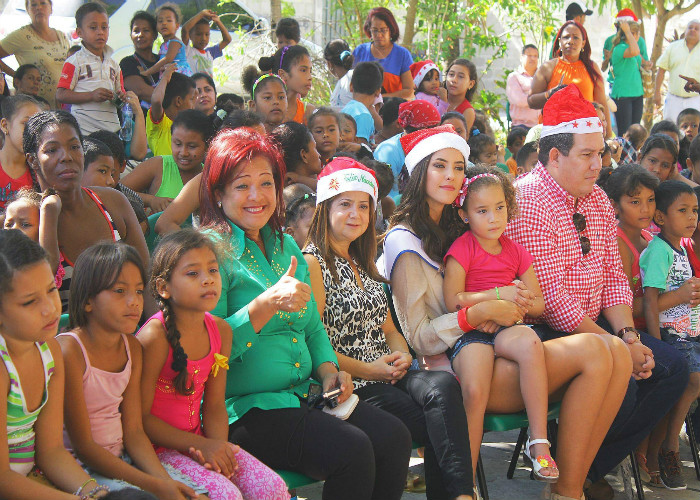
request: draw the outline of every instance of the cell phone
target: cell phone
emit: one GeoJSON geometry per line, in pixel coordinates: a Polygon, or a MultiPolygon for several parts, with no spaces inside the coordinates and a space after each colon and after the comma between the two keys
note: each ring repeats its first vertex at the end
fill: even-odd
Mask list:
{"type": "Polygon", "coordinates": [[[309,387],[307,402],[309,408],[322,408],[323,404],[323,389],[319,384],[311,383],[309,387]]]}

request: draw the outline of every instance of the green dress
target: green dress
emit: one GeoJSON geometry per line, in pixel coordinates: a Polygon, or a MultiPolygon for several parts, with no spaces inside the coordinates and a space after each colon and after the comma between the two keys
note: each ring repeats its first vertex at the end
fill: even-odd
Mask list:
{"type": "Polygon", "coordinates": [[[230,425],[254,407],[265,410],[300,407],[300,398],[306,398],[311,377],[322,363],[331,362],[337,366],[337,359],[320,317],[314,297],[298,314],[278,311],[258,333],[252,328],[247,305],[259,295],[278,281],[288,269],[293,255],[297,260],[296,278],[310,285],[308,267],[301,252],[290,235],[283,234],[283,241],[266,225],[260,233],[264,243],[266,257],[255,242],[247,238],[242,229],[230,223],[231,235],[216,233],[217,237],[228,243],[221,260],[222,295],[212,314],[226,319],[233,331],[233,342],[227,375],[226,404],[230,425]]]}

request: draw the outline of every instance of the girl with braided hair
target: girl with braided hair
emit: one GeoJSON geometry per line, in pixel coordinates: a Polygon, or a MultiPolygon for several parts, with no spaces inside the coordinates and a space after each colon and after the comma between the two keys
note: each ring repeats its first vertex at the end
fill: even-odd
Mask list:
{"type": "Polygon", "coordinates": [[[144,349],[144,365],[142,375],[142,406],[145,430],[154,445],[161,462],[175,468],[208,491],[208,497],[213,500],[239,500],[243,499],[286,500],[290,498],[285,482],[277,474],[248,453],[228,442],[228,418],[224,398],[229,356],[232,340],[232,329],[223,319],[215,318],[207,312],[215,308],[221,294],[221,280],[216,250],[210,237],[191,229],[186,229],[165,236],[154,252],[150,283],[160,311],[148,320],[137,335],[144,349]]]}

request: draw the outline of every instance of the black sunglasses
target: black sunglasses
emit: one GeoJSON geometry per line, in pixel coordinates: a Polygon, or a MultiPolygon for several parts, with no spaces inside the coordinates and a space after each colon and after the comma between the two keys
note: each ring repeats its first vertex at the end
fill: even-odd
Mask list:
{"type": "MultiPolygon", "coordinates": [[[[582,233],[586,228],[586,219],[584,215],[580,213],[574,213],[572,217],[575,229],[578,233],[582,233]]],[[[582,252],[583,256],[587,255],[591,249],[591,244],[589,238],[583,235],[579,235],[582,252]]]]}

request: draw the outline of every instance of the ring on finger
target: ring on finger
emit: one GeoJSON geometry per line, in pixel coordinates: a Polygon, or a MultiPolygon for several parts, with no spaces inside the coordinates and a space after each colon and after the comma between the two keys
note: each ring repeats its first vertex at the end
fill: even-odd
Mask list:
{"type": "Polygon", "coordinates": [[[524,320],[520,319],[514,323],[517,325],[521,324],[524,322],[522,321],[524,320]]]}

